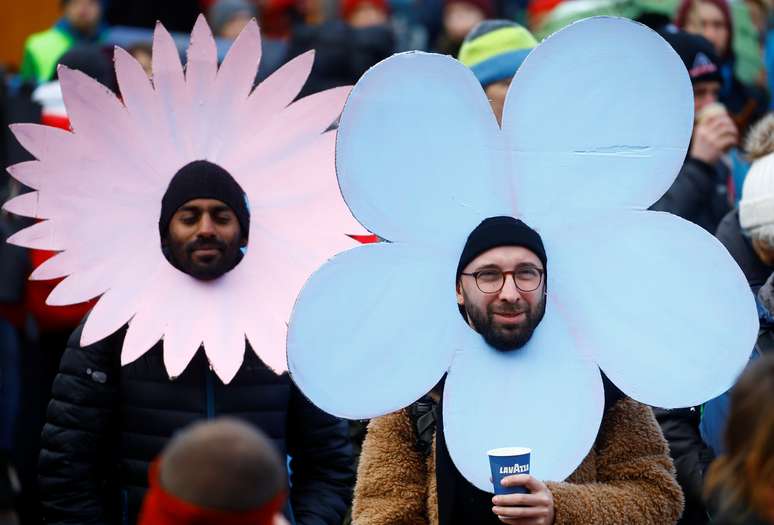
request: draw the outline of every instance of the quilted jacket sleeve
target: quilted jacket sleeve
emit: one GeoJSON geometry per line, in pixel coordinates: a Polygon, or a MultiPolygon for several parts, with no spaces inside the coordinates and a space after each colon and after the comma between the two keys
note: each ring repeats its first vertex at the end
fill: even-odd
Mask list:
{"type": "Polygon", "coordinates": [[[347,422],[321,411],[303,396],[297,388],[293,386],[290,411],[288,415],[288,452],[291,457],[290,467],[292,488],[290,496],[294,517],[298,525],[340,525],[351,500],[354,477],[354,463],[347,422]]]}
{"type": "Polygon", "coordinates": [[[120,331],[90,346],[81,348],[79,343],[83,324],[71,335],[52,388],[52,396],[47,409],[45,425],[42,432],[39,465],[40,498],[47,524],[101,524],[107,522],[104,494],[109,464],[109,452],[117,446],[110,438],[117,397],[117,383],[120,370],[119,352],[124,331],[120,331]]]}
{"type": "Polygon", "coordinates": [[[553,494],[555,506],[555,525],[611,525],[625,523],[629,525],[666,525],[676,523],[683,510],[683,494],[675,478],[675,473],[667,444],[650,408],[628,398],[623,398],[608,411],[603,421],[595,448],[596,458],[597,482],[576,484],[564,482],[550,482],[546,484],[553,494]]]}

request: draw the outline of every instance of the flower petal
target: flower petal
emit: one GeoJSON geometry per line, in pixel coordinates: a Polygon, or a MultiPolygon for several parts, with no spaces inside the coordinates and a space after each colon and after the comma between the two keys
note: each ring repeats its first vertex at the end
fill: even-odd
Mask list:
{"type": "Polygon", "coordinates": [[[292,378],[308,398],[326,412],[352,419],[370,418],[400,409],[427,393],[447,370],[454,350],[452,325],[463,323],[455,305],[454,268],[438,263],[445,260],[440,254],[402,244],[381,243],[361,246],[338,255],[312,275],[298,297],[288,330],[288,363],[292,378]]]}
{"type": "Polygon", "coordinates": [[[518,182],[519,210],[528,217],[538,210],[562,210],[564,216],[576,209],[647,208],[670,187],[683,162],[692,131],[693,117],[692,87],[683,62],[667,43],[656,33],[643,25],[625,19],[598,17],[578,22],[552,35],[533,50],[519,69],[511,85],[504,109],[503,128],[513,152],[513,173],[518,182]]]}
{"type": "Polygon", "coordinates": [[[560,235],[552,235],[548,246],[549,293],[559,298],[589,352],[593,353],[604,372],[626,394],[643,403],[668,408],[697,405],[720,394],[731,386],[746,363],[757,337],[758,319],[754,300],[742,272],[723,246],[700,227],[666,213],[646,212],[625,212],[586,222],[579,221],[560,235]]]}
{"type": "Polygon", "coordinates": [[[339,127],[336,157],[338,177],[344,199],[360,223],[381,237],[393,241],[441,242],[463,230],[466,235],[485,217],[512,213],[510,186],[504,161],[504,148],[496,121],[481,86],[470,70],[448,56],[411,52],[392,56],[367,71],[354,88],[346,103],[339,127]]]}
{"type": "Polygon", "coordinates": [[[192,107],[190,109],[193,114],[198,114],[198,118],[192,119],[190,131],[193,150],[197,158],[204,158],[209,137],[209,131],[218,117],[213,111],[211,98],[217,73],[217,53],[215,41],[211,31],[205,20],[204,15],[200,14],[197,19],[192,32],[188,50],[185,77],[192,107]]]}
{"type": "Polygon", "coordinates": [[[57,227],[54,220],[46,220],[34,224],[8,237],[7,242],[22,247],[33,249],[56,251],[60,251],[66,249],[69,236],[57,227]]]}
{"type": "Polygon", "coordinates": [[[26,123],[17,123],[9,126],[15,137],[24,148],[38,160],[60,161],[65,159],[69,159],[76,146],[76,138],[72,132],[46,125],[26,123]]]}
{"type": "MultiPolygon", "coordinates": [[[[177,153],[186,159],[191,159],[191,151],[190,138],[187,133],[180,131],[188,129],[191,116],[189,112],[190,104],[179,53],[174,41],[162,24],[157,22],[154,32],[152,62],[153,82],[160,105],[160,109],[170,131],[174,147],[177,153]]],[[[163,152],[167,157],[171,153],[163,152]]]]}
{"type": "Polygon", "coordinates": [[[247,99],[254,85],[262,53],[260,31],[256,21],[251,19],[233,42],[217,74],[217,80],[218,92],[222,101],[234,101],[241,102],[247,99]]]}
{"type": "Polygon", "coordinates": [[[445,384],[443,407],[444,432],[447,445],[453,461],[465,478],[482,490],[492,492],[491,475],[487,451],[495,448],[516,446],[532,448],[530,474],[539,479],[562,481],[573,472],[589,452],[597,436],[604,404],[604,393],[599,370],[593,361],[575,350],[576,343],[566,323],[549,301],[545,317],[526,346],[508,353],[499,352],[488,346],[480,335],[469,329],[463,348],[455,357],[445,384]]]}
{"type": "Polygon", "coordinates": [[[18,181],[27,186],[34,189],[40,189],[45,183],[45,179],[49,176],[45,168],[43,163],[37,160],[27,161],[15,164],[7,168],[7,172],[18,181]]]}
{"type": "Polygon", "coordinates": [[[315,54],[311,49],[289,61],[257,86],[250,95],[246,109],[250,114],[245,123],[264,121],[285,108],[298,96],[311,71],[315,54]]]}

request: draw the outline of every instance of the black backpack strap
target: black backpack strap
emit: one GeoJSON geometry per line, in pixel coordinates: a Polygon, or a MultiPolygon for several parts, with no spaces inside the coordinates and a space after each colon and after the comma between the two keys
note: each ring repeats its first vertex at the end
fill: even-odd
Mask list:
{"type": "Polygon", "coordinates": [[[415,434],[415,447],[422,455],[426,457],[431,453],[433,440],[437,424],[438,404],[428,396],[423,397],[408,407],[408,411],[415,434]]]}

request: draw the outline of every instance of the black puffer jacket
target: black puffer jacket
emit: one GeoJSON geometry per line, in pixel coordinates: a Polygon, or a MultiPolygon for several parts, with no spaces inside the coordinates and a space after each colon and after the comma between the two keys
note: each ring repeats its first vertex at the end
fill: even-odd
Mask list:
{"type": "Polygon", "coordinates": [[[715,456],[711,448],[702,440],[699,429],[700,417],[700,407],[689,407],[687,408],[671,409],[653,408],[654,413],[669,444],[671,456],[674,462],[678,482],[683,490],[685,498],[685,508],[678,525],[704,525],[708,523],[709,517],[703,498],[704,475],[715,456]]]}
{"type": "Polygon", "coordinates": [[[763,263],[754,251],[751,241],[744,236],[741,228],[738,209],[735,209],[724,217],[717,230],[716,237],[726,248],[742,270],[753,292],[757,292],[774,270],[774,268],[763,263]]]}
{"type": "Polygon", "coordinates": [[[161,342],[135,362],[121,368],[119,359],[125,328],[91,346],[79,348],[82,325],[72,335],[53,386],[43,434],[39,473],[41,497],[47,522],[58,524],[134,523],[147,485],[147,467],[176,431],[197,420],[227,414],[241,418],[257,426],[273,440],[281,454],[291,456],[290,497],[293,515],[298,524],[339,524],[350,501],[354,473],[346,423],[320,411],[304,398],[286,375],[277,376],[260,361],[251,349],[247,349],[242,367],[229,385],[224,385],[210,369],[202,348],[184,372],[173,381],[168,378],[164,367],[161,342]]]}
{"type": "Polygon", "coordinates": [[[700,226],[713,234],[724,216],[731,208],[727,187],[729,172],[728,168],[721,162],[711,165],[692,157],[688,157],[671,187],[650,209],[657,211],[665,211],[681,217],[700,226]]]}

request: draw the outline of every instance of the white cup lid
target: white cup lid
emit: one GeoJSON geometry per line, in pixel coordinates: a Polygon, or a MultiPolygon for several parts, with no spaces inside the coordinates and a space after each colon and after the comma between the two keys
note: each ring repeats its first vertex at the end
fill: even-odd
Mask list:
{"type": "Polygon", "coordinates": [[[531,448],[523,447],[503,447],[490,450],[486,453],[490,456],[515,456],[527,454],[531,454],[531,448]]]}

